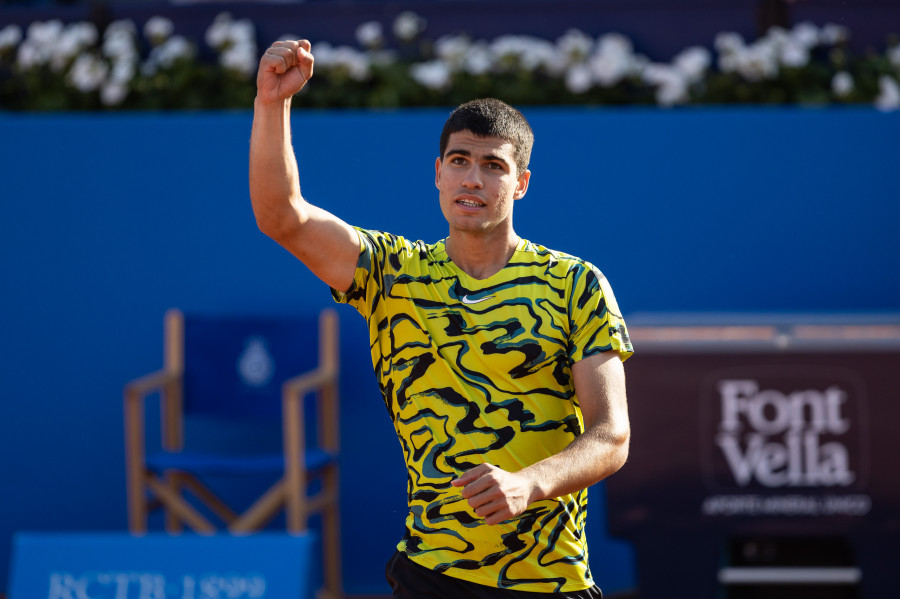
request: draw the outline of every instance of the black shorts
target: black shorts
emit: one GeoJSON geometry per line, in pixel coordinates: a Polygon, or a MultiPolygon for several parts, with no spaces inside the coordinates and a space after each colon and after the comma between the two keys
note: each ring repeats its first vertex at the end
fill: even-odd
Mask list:
{"type": "Polygon", "coordinates": [[[601,599],[602,593],[596,585],[585,590],[561,593],[546,593],[497,588],[483,585],[452,577],[439,573],[415,563],[398,550],[386,565],[386,577],[393,591],[393,599],[538,599],[549,598],[574,599],[601,599]]]}

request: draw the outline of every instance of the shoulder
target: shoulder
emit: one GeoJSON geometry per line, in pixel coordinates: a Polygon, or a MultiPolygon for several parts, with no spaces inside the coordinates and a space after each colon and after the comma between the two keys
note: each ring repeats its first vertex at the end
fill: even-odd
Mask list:
{"type": "Polygon", "coordinates": [[[578,278],[582,276],[599,279],[604,278],[602,274],[598,268],[586,260],[565,252],[548,248],[542,245],[526,240],[521,249],[522,259],[530,262],[536,266],[540,266],[558,276],[564,276],[578,278]]]}
{"type": "Polygon", "coordinates": [[[412,241],[400,235],[382,231],[354,227],[357,231],[363,245],[375,254],[395,256],[399,259],[425,259],[435,252],[435,247],[439,244],[427,244],[420,240],[412,241]]]}

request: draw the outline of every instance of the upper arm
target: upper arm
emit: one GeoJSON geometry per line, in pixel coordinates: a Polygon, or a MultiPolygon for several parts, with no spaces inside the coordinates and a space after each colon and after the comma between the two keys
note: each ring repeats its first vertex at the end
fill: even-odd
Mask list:
{"type": "Polygon", "coordinates": [[[624,367],[618,351],[613,350],[599,353],[589,356],[573,364],[572,369],[574,386],[584,420],[585,430],[592,429],[598,430],[615,442],[627,444],[630,432],[625,385],[624,367]]]}
{"type": "Polygon", "coordinates": [[[357,231],[344,221],[325,210],[310,204],[301,199],[293,204],[295,215],[290,223],[285,223],[272,237],[301,261],[320,279],[332,288],[342,292],[348,290],[352,285],[360,250],[360,241],[357,231]]]}

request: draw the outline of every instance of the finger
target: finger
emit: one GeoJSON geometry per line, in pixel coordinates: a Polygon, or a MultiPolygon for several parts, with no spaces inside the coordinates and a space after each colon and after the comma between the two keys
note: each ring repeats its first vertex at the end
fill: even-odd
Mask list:
{"type": "Polygon", "coordinates": [[[510,519],[513,515],[507,510],[501,510],[494,513],[489,516],[484,518],[485,523],[489,525],[494,525],[499,524],[505,521],[510,519]]]}
{"type": "Polygon", "coordinates": [[[501,500],[496,500],[485,504],[474,510],[476,515],[484,519],[487,524],[493,524],[501,522],[509,518],[511,513],[505,501],[501,500]]]}
{"type": "Polygon", "coordinates": [[[292,52],[297,50],[295,49],[300,46],[300,42],[293,40],[280,40],[273,43],[271,47],[284,47],[289,48],[292,52]]]}
{"type": "Polygon", "coordinates": [[[301,72],[307,81],[312,77],[314,65],[314,56],[312,55],[310,45],[308,41],[304,40],[305,45],[301,43],[296,51],[296,55],[298,62],[298,68],[301,72]]]}
{"type": "Polygon", "coordinates": [[[263,57],[263,64],[266,66],[267,70],[271,70],[279,74],[282,74],[292,67],[296,60],[292,49],[284,47],[273,47],[267,49],[263,57]]]}
{"type": "Polygon", "coordinates": [[[311,52],[311,43],[309,40],[303,39],[304,40],[299,40],[296,42],[300,48],[304,49],[307,52],[311,52]]]}
{"type": "Polygon", "coordinates": [[[482,464],[468,470],[451,482],[452,485],[457,487],[464,486],[484,475],[488,470],[488,465],[482,464]]]}
{"type": "Polygon", "coordinates": [[[499,490],[496,482],[492,476],[488,473],[469,483],[464,486],[461,492],[461,496],[468,499],[480,494],[491,493],[491,491],[495,489],[499,490]]]}

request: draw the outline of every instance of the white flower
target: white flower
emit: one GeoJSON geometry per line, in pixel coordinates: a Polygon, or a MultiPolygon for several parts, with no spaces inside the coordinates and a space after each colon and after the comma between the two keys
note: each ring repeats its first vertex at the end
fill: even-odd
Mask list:
{"type": "Polygon", "coordinates": [[[411,11],[404,11],[399,14],[394,21],[392,29],[395,36],[402,41],[408,42],[414,39],[425,30],[427,24],[426,20],[415,13],[411,11]]]}
{"type": "Polygon", "coordinates": [[[129,84],[136,74],[136,61],[128,59],[121,59],[113,61],[111,72],[109,77],[109,81],[116,84],[123,85],[129,84]]]}
{"type": "Polygon", "coordinates": [[[51,67],[57,72],[61,71],[78,55],[84,50],[96,43],[98,36],[97,28],[91,23],[84,22],[71,24],[64,29],[56,42],[51,45],[51,67]]]}
{"type": "Polygon", "coordinates": [[[104,38],[119,35],[127,35],[133,37],[137,35],[137,28],[133,21],[129,19],[123,19],[112,22],[107,28],[104,33],[104,38]]]}
{"type": "Polygon", "coordinates": [[[791,39],[790,33],[786,29],[776,26],[770,28],[765,35],[757,41],[755,45],[761,44],[764,46],[768,45],[772,46],[774,51],[776,51],[791,39]]]}
{"type": "Polygon", "coordinates": [[[29,25],[24,42],[19,46],[17,54],[17,63],[19,67],[25,70],[44,65],[50,62],[54,57],[56,44],[64,29],[62,22],[58,20],[44,22],[35,22],[29,25]]]}
{"type": "Polygon", "coordinates": [[[557,39],[556,45],[559,51],[569,64],[577,64],[585,61],[590,55],[594,48],[594,42],[591,37],[579,30],[575,29],[569,29],[564,35],[557,39]]]}
{"type": "Polygon", "coordinates": [[[849,30],[846,27],[831,23],[827,23],[820,31],[820,39],[823,44],[829,45],[833,45],[848,41],[850,36],[849,30]]]}
{"type": "Polygon", "coordinates": [[[383,29],[381,23],[374,21],[369,21],[358,26],[355,33],[358,43],[365,48],[377,48],[383,45],[384,41],[383,29]]]}
{"type": "Polygon", "coordinates": [[[22,38],[22,29],[17,25],[11,24],[0,30],[0,53],[7,49],[13,48],[21,42],[22,38]]]}
{"type": "Polygon", "coordinates": [[[79,91],[86,93],[92,92],[98,89],[105,82],[108,72],[108,66],[104,61],[89,53],[86,53],[79,56],[75,61],[67,76],[67,81],[79,91]]]}
{"type": "Polygon", "coordinates": [[[831,81],[831,88],[834,94],[839,97],[845,97],[852,93],[855,86],[853,78],[850,74],[844,71],[840,71],[834,75],[831,81]]]}
{"type": "Polygon", "coordinates": [[[555,76],[565,72],[565,58],[557,50],[556,46],[548,41],[532,38],[525,41],[529,44],[528,49],[521,54],[519,58],[520,63],[523,69],[527,71],[533,71],[539,68],[543,68],[550,74],[555,76]]]}
{"type": "Polygon", "coordinates": [[[369,78],[371,62],[366,54],[349,47],[341,46],[337,50],[338,63],[347,70],[351,78],[357,81],[364,81],[369,78]]]}
{"type": "Polygon", "coordinates": [[[899,44],[888,49],[887,53],[887,57],[893,66],[900,69],[900,44],[899,44]]]}
{"type": "Polygon", "coordinates": [[[50,45],[55,44],[62,34],[64,28],[63,23],[59,20],[53,20],[45,22],[38,21],[29,25],[27,32],[27,40],[39,45],[50,45]]]}
{"type": "Polygon", "coordinates": [[[231,23],[228,32],[228,41],[232,44],[256,44],[255,28],[252,20],[245,18],[231,23]]]}
{"type": "Polygon", "coordinates": [[[821,37],[820,31],[813,23],[807,22],[801,22],[793,27],[790,33],[790,37],[792,41],[806,48],[807,50],[815,47],[819,44],[821,37]]]}
{"type": "Polygon", "coordinates": [[[178,60],[189,59],[194,57],[196,51],[193,45],[183,36],[176,35],[171,37],[159,46],[154,47],[151,51],[149,56],[142,68],[142,73],[147,76],[152,76],[161,68],[171,68],[178,60]]]}
{"type": "Polygon", "coordinates": [[[440,90],[446,88],[450,82],[450,70],[444,61],[434,60],[428,62],[415,64],[411,66],[410,71],[411,77],[418,83],[427,88],[434,90],[440,90]]]}
{"type": "Polygon", "coordinates": [[[755,82],[776,77],[779,71],[775,43],[756,43],[736,55],[737,62],[735,70],[748,81],[755,82]]]}
{"type": "Polygon", "coordinates": [[[194,47],[185,37],[176,35],[168,39],[163,45],[158,47],[159,49],[158,57],[161,65],[165,67],[171,67],[177,60],[190,59],[195,55],[194,47]]]}
{"type": "Polygon", "coordinates": [[[619,54],[629,56],[633,53],[633,47],[630,39],[621,34],[615,33],[609,33],[602,36],[598,41],[597,51],[602,54],[619,54]]]}
{"type": "Polygon", "coordinates": [[[740,55],[736,53],[732,54],[726,54],[720,55],[717,63],[719,70],[725,73],[731,73],[736,71],[740,63],[740,55]]]}
{"type": "Polygon", "coordinates": [[[454,70],[462,69],[468,53],[472,44],[471,40],[467,37],[463,35],[446,35],[437,39],[434,44],[434,51],[436,56],[447,63],[454,70]]]}
{"type": "Polygon", "coordinates": [[[102,47],[103,55],[108,57],[115,61],[127,60],[136,62],[138,59],[138,50],[136,44],[136,38],[137,30],[133,22],[129,20],[119,20],[109,25],[104,33],[104,39],[102,47]]]}
{"type": "Polygon", "coordinates": [[[114,60],[136,60],[138,56],[134,38],[129,34],[125,32],[120,32],[115,34],[105,37],[102,47],[102,51],[104,55],[114,60]]]}
{"type": "Polygon", "coordinates": [[[104,85],[103,86],[100,92],[100,101],[106,106],[116,106],[121,104],[127,96],[129,91],[128,87],[120,83],[111,82],[104,85]]]}
{"type": "Polygon", "coordinates": [[[724,54],[728,55],[737,53],[744,49],[746,43],[740,34],[733,32],[722,32],[717,34],[714,41],[714,45],[720,54],[724,54]]]}
{"type": "Polygon", "coordinates": [[[479,41],[468,48],[464,58],[464,70],[469,74],[477,76],[489,73],[493,67],[493,60],[489,46],[484,41],[479,41]]]}
{"type": "Polygon", "coordinates": [[[702,80],[711,63],[711,53],[705,48],[698,46],[694,46],[683,51],[674,58],[673,63],[674,67],[680,71],[688,83],[696,83],[702,80]]]}
{"type": "Polygon", "coordinates": [[[525,36],[513,35],[504,35],[493,40],[490,44],[490,50],[494,60],[494,66],[502,71],[508,71],[513,70],[519,67],[523,56],[529,52],[530,48],[529,38],[525,36]]]}
{"type": "Polygon", "coordinates": [[[604,87],[612,87],[628,76],[635,72],[637,63],[636,58],[632,52],[632,46],[629,39],[619,34],[611,33],[603,36],[599,39],[593,55],[589,58],[589,65],[594,76],[594,80],[604,87]]]}
{"type": "Polygon", "coordinates": [[[493,40],[490,45],[490,51],[494,60],[494,66],[497,70],[506,71],[522,69],[530,72],[542,67],[552,74],[559,74],[565,69],[564,61],[553,44],[545,40],[531,36],[519,35],[505,35],[493,40]]]}
{"type": "Polygon", "coordinates": [[[642,76],[645,82],[656,87],[656,98],[659,105],[667,107],[687,102],[689,98],[688,89],[688,82],[683,73],[676,67],[660,64],[650,64],[644,70],[642,76]]]}
{"type": "Polygon", "coordinates": [[[143,31],[144,36],[156,45],[163,42],[171,36],[174,31],[174,23],[168,18],[160,16],[153,16],[145,23],[143,31]]]}
{"type": "Polygon", "coordinates": [[[879,78],[880,93],[876,98],[874,103],[876,108],[882,111],[890,111],[900,109],[900,86],[891,76],[884,75],[879,78]]]}
{"type": "Polygon", "coordinates": [[[224,12],[218,14],[211,25],[207,29],[205,33],[205,40],[208,46],[218,49],[224,46],[230,40],[232,20],[230,13],[224,12]]]}
{"type": "Polygon", "coordinates": [[[45,49],[34,43],[26,39],[18,48],[17,57],[17,65],[24,70],[28,70],[46,63],[49,59],[49,49],[45,49]]]}
{"type": "Polygon", "coordinates": [[[248,78],[256,72],[258,59],[256,45],[249,43],[239,43],[225,49],[220,56],[219,60],[221,65],[227,69],[234,71],[248,78]]]}
{"type": "Polygon", "coordinates": [[[798,42],[792,38],[780,48],[780,60],[783,65],[794,68],[801,68],[808,65],[810,58],[808,47],[803,44],[798,42]]]}
{"type": "Polygon", "coordinates": [[[335,69],[345,69],[352,79],[359,81],[366,80],[369,76],[371,63],[367,54],[347,46],[332,47],[328,42],[320,42],[313,45],[312,52],[316,58],[316,66],[322,70],[335,69]]]}
{"type": "Polygon", "coordinates": [[[585,64],[575,64],[568,69],[565,76],[565,84],[567,89],[574,94],[581,94],[590,90],[593,85],[593,75],[590,68],[585,64]]]}

